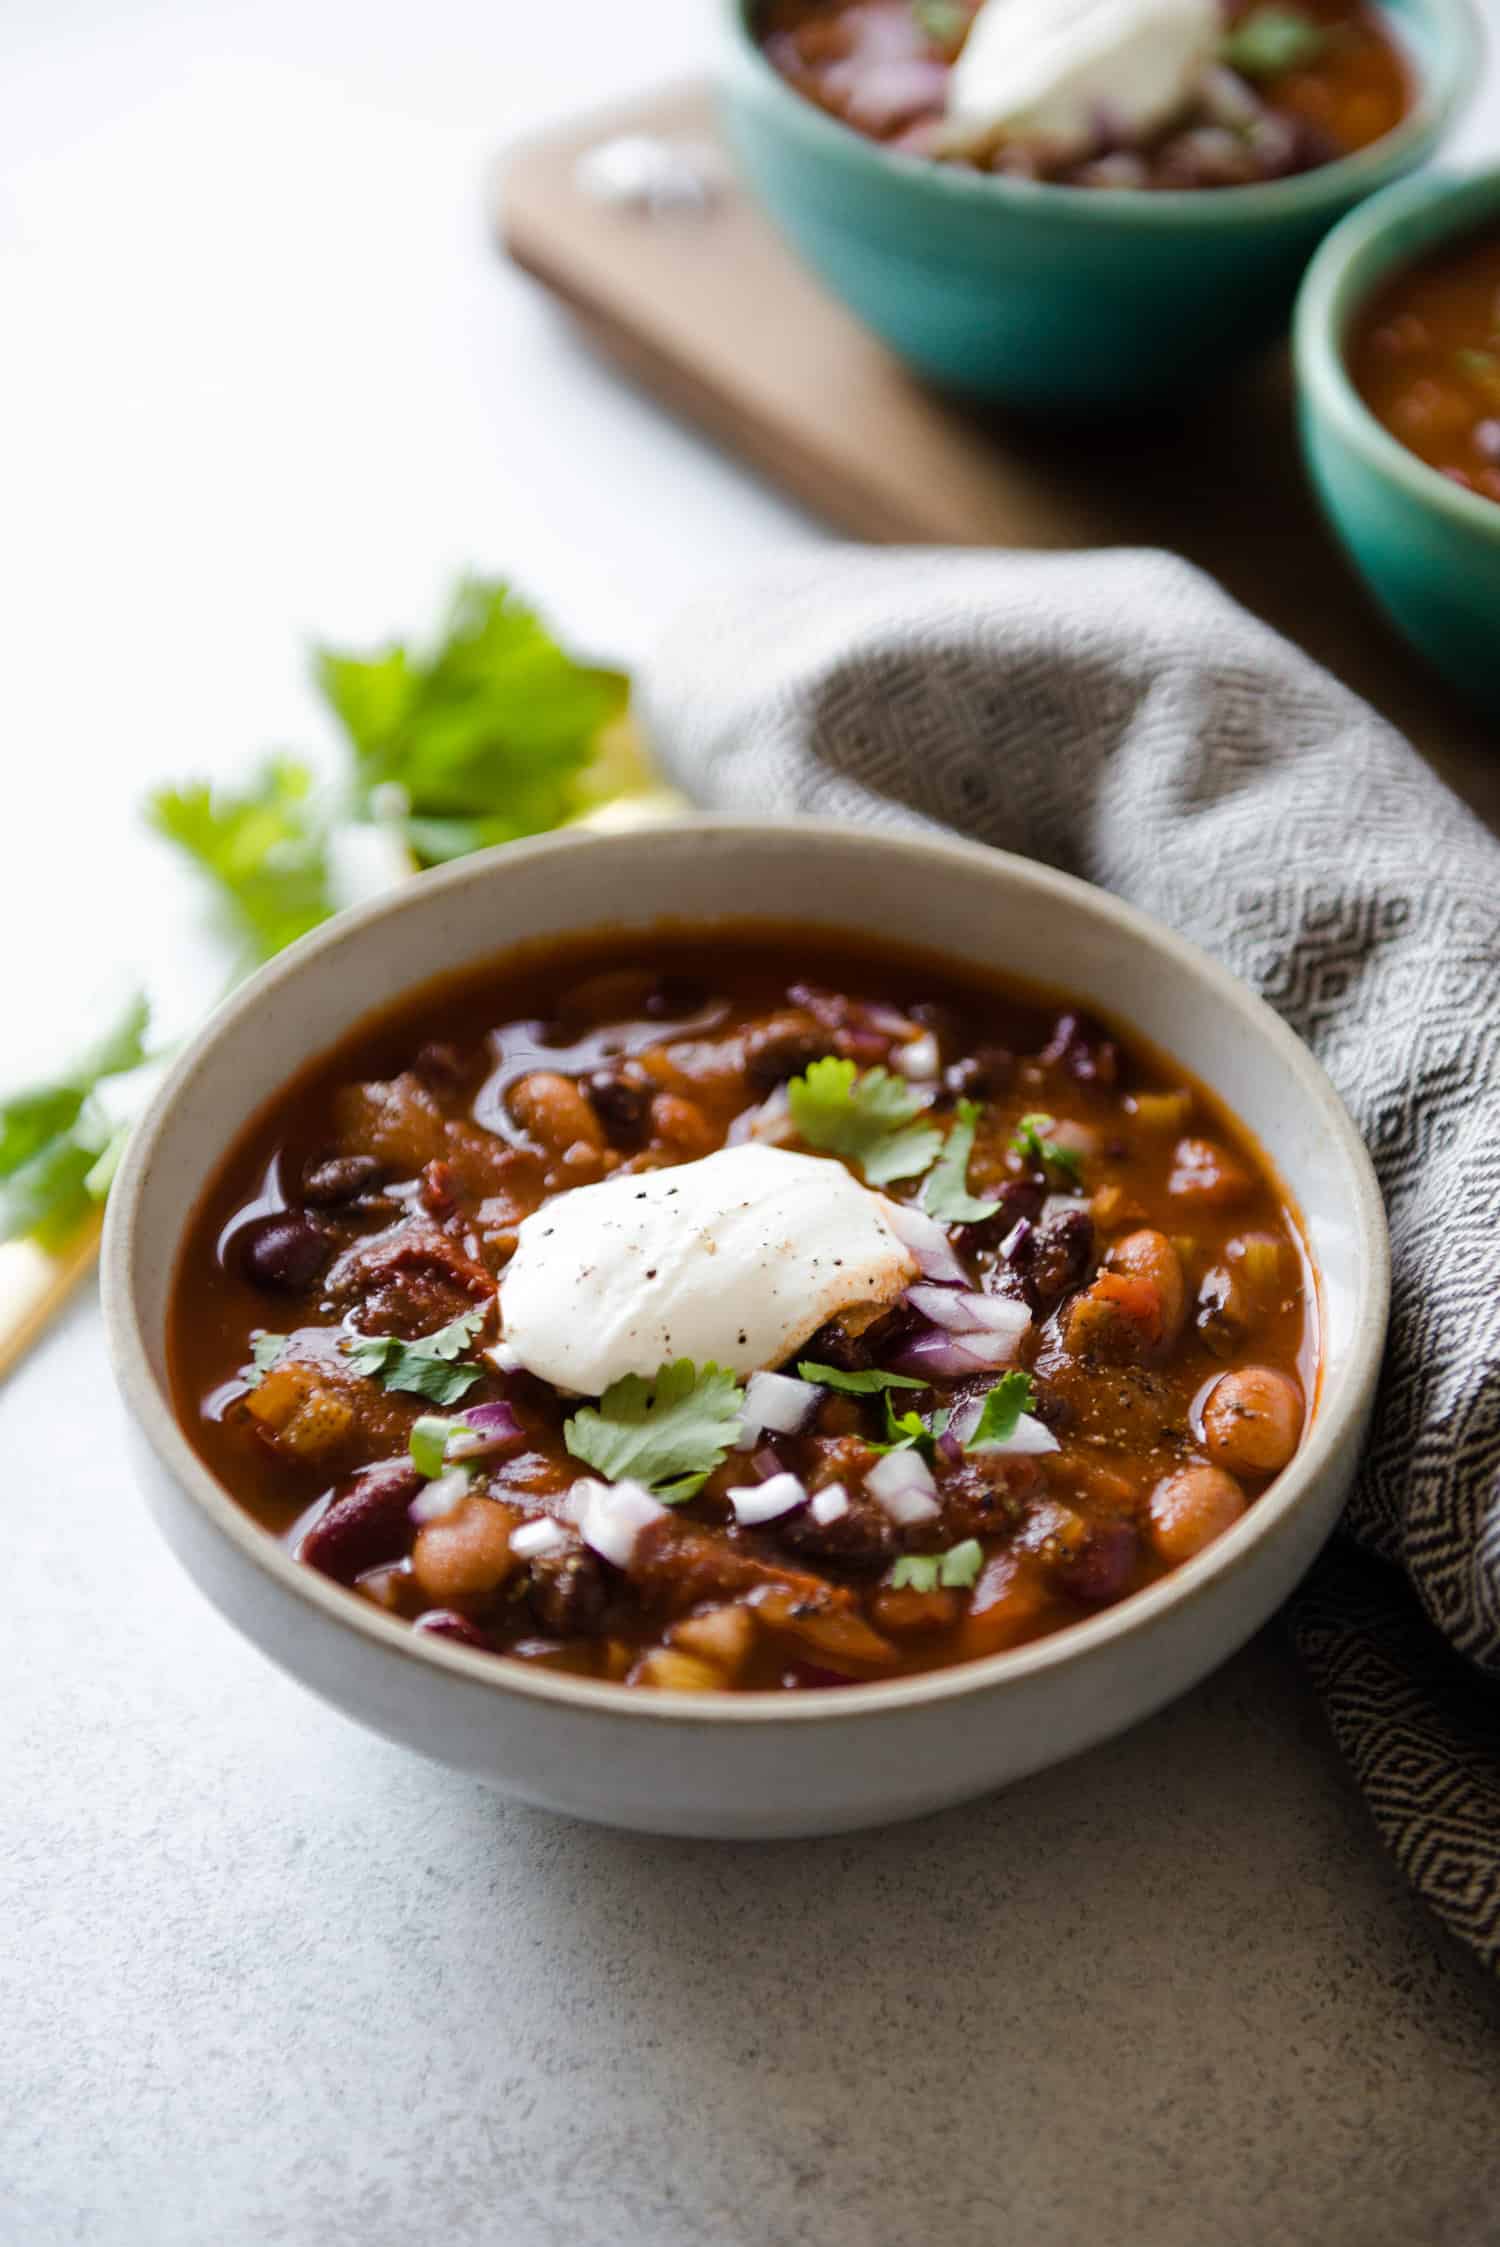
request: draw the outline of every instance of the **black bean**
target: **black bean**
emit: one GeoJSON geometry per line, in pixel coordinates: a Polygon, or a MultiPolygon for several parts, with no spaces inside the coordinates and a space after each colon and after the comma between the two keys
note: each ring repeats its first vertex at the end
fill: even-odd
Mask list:
{"type": "Polygon", "coordinates": [[[543,1627],[560,1637],[595,1634],[601,1628],[609,1600],[608,1585],[599,1562],[591,1552],[576,1550],[564,1553],[540,1556],[530,1563],[528,1591],[531,1607],[543,1627]]]}
{"type": "Polygon", "coordinates": [[[302,1180],[302,1200],[313,1207],[332,1207],[355,1199],[376,1185],[383,1177],[384,1167],[377,1158],[367,1153],[326,1158],[308,1165],[302,1180]]]}
{"type": "Polygon", "coordinates": [[[1061,1299],[1078,1287],[1091,1275],[1095,1257],[1095,1230],[1088,1212],[1076,1209],[1054,1219],[1046,1227],[1030,1227],[1012,1251],[1009,1267],[1020,1279],[1028,1302],[1038,1317],[1046,1317],[1061,1299]]]}
{"type": "Polygon", "coordinates": [[[1007,1089],[1014,1071],[1015,1057],[1009,1050],[997,1045],[983,1045],[950,1066],[944,1073],[944,1088],[952,1096],[979,1100],[996,1097],[1007,1089]]]}
{"type": "Polygon", "coordinates": [[[299,1211],[286,1211],[256,1220],[241,1236],[241,1254],[247,1276],[260,1287],[283,1292],[297,1292],[308,1287],[322,1269],[330,1251],[330,1243],[321,1228],[299,1211]]]}
{"type": "Polygon", "coordinates": [[[1061,1064],[1078,1082],[1113,1087],[1118,1074],[1118,1049],[1100,1025],[1085,1015],[1069,1012],[1059,1017],[1048,1045],[1040,1057],[1044,1063],[1061,1064]]]}
{"type": "Polygon", "coordinates": [[[584,1079],[584,1088],[591,1105],[611,1140],[620,1145],[636,1144],[643,1137],[649,1114],[651,1094],[649,1085],[634,1082],[620,1070],[601,1069],[584,1079]]]}

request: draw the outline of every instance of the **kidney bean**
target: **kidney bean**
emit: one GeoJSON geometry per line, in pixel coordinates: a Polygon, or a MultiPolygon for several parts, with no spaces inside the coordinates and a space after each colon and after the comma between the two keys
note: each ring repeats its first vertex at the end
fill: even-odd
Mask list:
{"type": "Polygon", "coordinates": [[[281,1292],[298,1292],[308,1287],[321,1270],[332,1248],[322,1229],[301,1212],[287,1211],[260,1218],[246,1229],[241,1240],[241,1254],[246,1274],[256,1286],[281,1292]]]}
{"type": "Polygon", "coordinates": [[[1119,1520],[1092,1523],[1085,1541],[1058,1569],[1058,1580],[1071,1596],[1084,1604],[1100,1606],[1114,1603],[1128,1591],[1141,1546],[1138,1533],[1129,1521],[1119,1520]]]}
{"type": "Polygon", "coordinates": [[[805,1012],[794,1011],[775,1015],[750,1031],[745,1040],[745,1071],[752,1085],[763,1094],[803,1072],[815,1061],[833,1051],[833,1036],[805,1012]]]}
{"type": "Polygon", "coordinates": [[[363,1572],[394,1560],[406,1552],[410,1535],[408,1507],[423,1485],[423,1478],[411,1461],[397,1458],[369,1468],[337,1488],[329,1505],[301,1540],[297,1557],[338,1581],[349,1585],[363,1572]]]}
{"type": "Polygon", "coordinates": [[[414,1072],[429,1089],[438,1093],[456,1095],[464,1089],[468,1078],[468,1070],[463,1055],[456,1046],[443,1041],[433,1041],[422,1045],[413,1062],[414,1072]]]}
{"type": "Polygon", "coordinates": [[[1099,1024],[1081,1013],[1067,1012],[1059,1017],[1048,1045],[1041,1055],[1042,1062],[1062,1066],[1080,1083],[1095,1084],[1108,1088],[1115,1084],[1118,1073],[1118,1048],[1099,1024]]]}
{"type": "Polygon", "coordinates": [[[327,1158],[308,1165],[302,1178],[301,1197],[306,1204],[316,1207],[333,1207],[353,1200],[367,1192],[384,1178],[384,1166],[374,1157],[366,1153],[327,1158]]]}

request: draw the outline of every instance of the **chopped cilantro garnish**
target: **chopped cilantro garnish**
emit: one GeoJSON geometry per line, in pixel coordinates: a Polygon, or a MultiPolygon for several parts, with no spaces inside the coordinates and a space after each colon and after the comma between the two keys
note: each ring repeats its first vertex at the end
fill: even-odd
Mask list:
{"type": "Polygon", "coordinates": [[[419,1472],[429,1480],[435,1479],[444,1472],[446,1448],[454,1435],[475,1433],[460,1419],[451,1419],[436,1415],[422,1415],[414,1422],[409,1439],[409,1454],[419,1472]]]}
{"type": "Polygon", "coordinates": [[[1305,67],[1319,59],[1329,45],[1330,31],[1297,7],[1270,3],[1254,8],[1229,36],[1222,50],[1222,59],[1232,68],[1252,78],[1265,78],[1305,67]]]}
{"type": "Polygon", "coordinates": [[[1042,1136],[1054,1124],[1054,1119],[1047,1114],[1032,1113],[1021,1117],[1010,1144],[1031,1165],[1052,1180],[1076,1185],[1081,1174],[1082,1158],[1078,1151],[1042,1136]]]}
{"type": "Polygon", "coordinates": [[[379,1379],[387,1390],[414,1394],[441,1406],[460,1402],[483,1376],[479,1367],[455,1363],[477,1332],[486,1314],[482,1307],[413,1342],[392,1336],[349,1336],[343,1347],[360,1375],[379,1379]]]}
{"type": "Polygon", "coordinates": [[[283,758],[268,760],[247,790],[236,791],[193,782],[157,790],[148,801],[148,817],[159,833],[187,854],[214,886],[220,913],[247,967],[267,959],[327,918],[334,908],[329,883],[326,819],[312,797],[311,775],[305,765],[283,758]]]}
{"type": "Polygon", "coordinates": [[[1013,1368],[986,1395],[980,1417],[964,1448],[970,1451],[980,1451],[1009,1442],[1014,1435],[1022,1415],[1030,1410],[1033,1402],[1033,1384],[1028,1373],[1013,1368]]]}
{"type": "Polygon", "coordinates": [[[0,1105],[0,1240],[32,1236],[48,1249],[58,1248],[89,1214],[107,1187],[119,1135],[98,1102],[98,1087],[107,1080],[129,1074],[144,1064],[148,1008],[144,996],[136,995],[112,1029],[57,1079],[20,1090],[0,1105]]]}
{"type": "Polygon", "coordinates": [[[799,1378],[832,1389],[855,1395],[870,1395],[897,1388],[920,1389],[929,1385],[921,1379],[873,1369],[850,1372],[814,1361],[800,1361],[797,1368],[799,1378]]]}
{"type": "Polygon", "coordinates": [[[915,1122],[922,1110],[921,1098],[903,1081],[879,1066],[860,1075],[852,1060],[828,1057],[813,1062],[803,1076],[791,1080],[787,1088],[792,1123],[806,1143],[860,1165],[867,1184],[877,1186],[924,1172],[942,1149],[942,1135],[931,1126],[915,1122]]]}
{"type": "Polygon", "coordinates": [[[898,1414],[888,1391],[883,1398],[888,1441],[871,1447],[882,1452],[914,1448],[929,1463],[935,1455],[938,1439],[946,1432],[951,1416],[949,1409],[942,1408],[935,1412],[930,1422],[924,1422],[919,1414],[913,1410],[898,1414]]]}
{"type": "Polygon", "coordinates": [[[976,1582],[983,1564],[983,1549],[977,1540],[969,1538],[940,1555],[907,1555],[896,1562],[889,1579],[892,1588],[931,1592],[939,1588],[968,1589],[976,1582]]]}
{"type": "Polygon", "coordinates": [[[568,1451],[610,1481],[634,1480],[668,1504],[680,1503],[697,1492],[740,1434],[743,1389],[731,1373],[709,1363],[700,1372],[689,1359],[661,1367],[653,1378],[629,1375],[609,1386],[597,1407],[583,1407],[564,1424],[568,1451]]]}
{"type": "Polygon", "coordinates": [[[460,586],[435,647],[421,653],[397,641],[366,657],[323,649],[316,658],[316,678],[353,746],[361,804],[382,789],[405,805],[405,836],[420,861],[431,864],[559,825],[582,806],[578,777],[595,753],[598,734],[625,709],[629,685],[621,674],[578,664],[553,638],[535,612],[506,584],[468,578],[460,586]]]}
{"type": "Polygon", "coordinates": [[[1001,1204],[976,1198],[968,1192],[967,1175],[980,1111],[974,1102],[962,1099],[957,1105],[956,1118],[942,1149],[926,1180],[920,1198],[927,1213],[945,1223],[978,1223],[994,1215],[1001,1204]]]}
{"type": "Polygon", "coordinates": [[[251,1369],[245,1376],[248,1386],[257,1387],[268,1372],[273,1369],[289,1339],[287,1335],[265,1331],[253,1336],[251,1343],[251,1369]]]}

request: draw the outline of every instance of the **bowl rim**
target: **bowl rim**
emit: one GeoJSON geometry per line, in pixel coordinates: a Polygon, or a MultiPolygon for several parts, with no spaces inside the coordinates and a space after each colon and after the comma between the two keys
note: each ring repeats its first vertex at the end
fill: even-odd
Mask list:
{"type": "Polygon", "coordinates": [[[1432,59],[1425,68],[1412,61],[1419,80],[1417,100],[1401,124],[1364,149],[1290,178],[1208,191],[1115,189],[1013,179],[888,148],[830,117],[794,90],[770,64],[749,25],[753,0],[719,0],[724,37],[739,68],[751,70],[762,93],[778,102],[791,129],[809,146],[868,176],[899,179],[979,208],[986,203],[1015,215],[1075,217],[1086,225],[1125,221],[1153,229],[1225,225],[1286,218],[1374,192],[1392,173],[1411,168],[1446,132],[1474,96],[1485,43],[1475,0],[1414,0],[1434,33],[1432,59]]]}
{"type": "Polygon", "coordinates": [[[1455,243],[1489,217],[1500,222],[1500,162],[1474,169],[1431,173],[1392,184],[1350,213],[1324,240],[1304,277],[1293,319],[1293,350],[1297,381],[1305,407],[1324,416],[1373,473],[1396,485],[1416,503],[1450,517],[1454,523],[1500,541],[1500,503],[1457,484],[1411,450],[1382,424],[1356,389],[1348,367],[1346,349],[1353,323],[1383,282],[1436,249],[1455,243]],[[1404,220],[1418,215],[1433,219],[1433,230],[1412,247],[1397,241],[1404,220]]]}
{"type": "MultiPolygon", "coordinates": [[[[1151,916],[1102,889],[1033,860],[949,836],[875,830],[828,819],[761,820],[700,815],[629,833],[556,833],[477,852],[332,919],[264,966],[217,1009],[178,1057],[131,1136],[107,1206],[102,1255],[102,1299],[111,1359],[121,1396],[162,1468],[203,1517],[251,1566],[327,1622],[378,1650],[501,1695],[629,1721],[693,1725],[794,1725],[861,1721],[970,1696],[1080,1662],[1118,1640],[1146,1631],[1241,1566],[1311,1494],[1346,1445],[1359,1437],[1383,1353],[1390,1289],[1389,1245],[1383,1202],[1368,1151],[1319,1062],[1264,1000],[1221,963],[1151,916]],[[1311,1430],[1292,1463],[1237,1524],[1203,1553],[1113,1607],[1017,1648],[937,1670],[825,1693],[644,1691],[514,1663],[417,1631],[298,1561],[239,1505],[194,1451],[153,1368],[134,1281],[145,1184],[164,1130],[208,1055],[241,1039],[288,985],[358,944],[371,927],[426,907],[434,897],[488,885],[520,862],[650,850],[674,830],[747,848],[773,846],[792,830],[821,850],[874,854],[925,878],[949,866],[1022,888],[1048,911],[1082,911],[1111,930],[1166,955],[1281,1053],[1349,1174],[1351,1219],[1361,1247],[1350,1353],[1332,1398],[1324,1378],[1311,1430]]],[[[174,1265],[191,1211],[183,1210],[167,1247],[174,1265]]],[[[401,989],[383,993],[382,1009],[400,1001],[401,989]]]]}

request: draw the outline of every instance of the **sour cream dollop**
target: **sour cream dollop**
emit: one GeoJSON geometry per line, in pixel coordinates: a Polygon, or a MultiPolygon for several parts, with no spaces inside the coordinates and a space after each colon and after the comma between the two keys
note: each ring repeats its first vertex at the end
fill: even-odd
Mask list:
{"type": "Polygon", "coordinates": [[[781,1364],[828,1319],[856,1307],[892,1305],[917,1276],[918,1266],[887,1218],[887,1203],[835,1162],[749,1142],[670,1169],[618,1176],[559,1195],[523,1221],[499,1291],[505,1344],[520,1365],[561,1389],[594,1397],[627,1373],[649,1376],[677,1357],[715,1363],[741,1376],[781,1364]]]}
{"type": "Polygon", "coordinates": [[[943,149],[953,153],[985,153],[1006,138],[1033,139],[1064,148],[1087,149],[1105,118],[1124,135],[1145,137],[1171,121],[1189,102],[1197,76],[1215,59],[1224,30],[1218,0],[984,0],[950,75],[943,149]]]}

